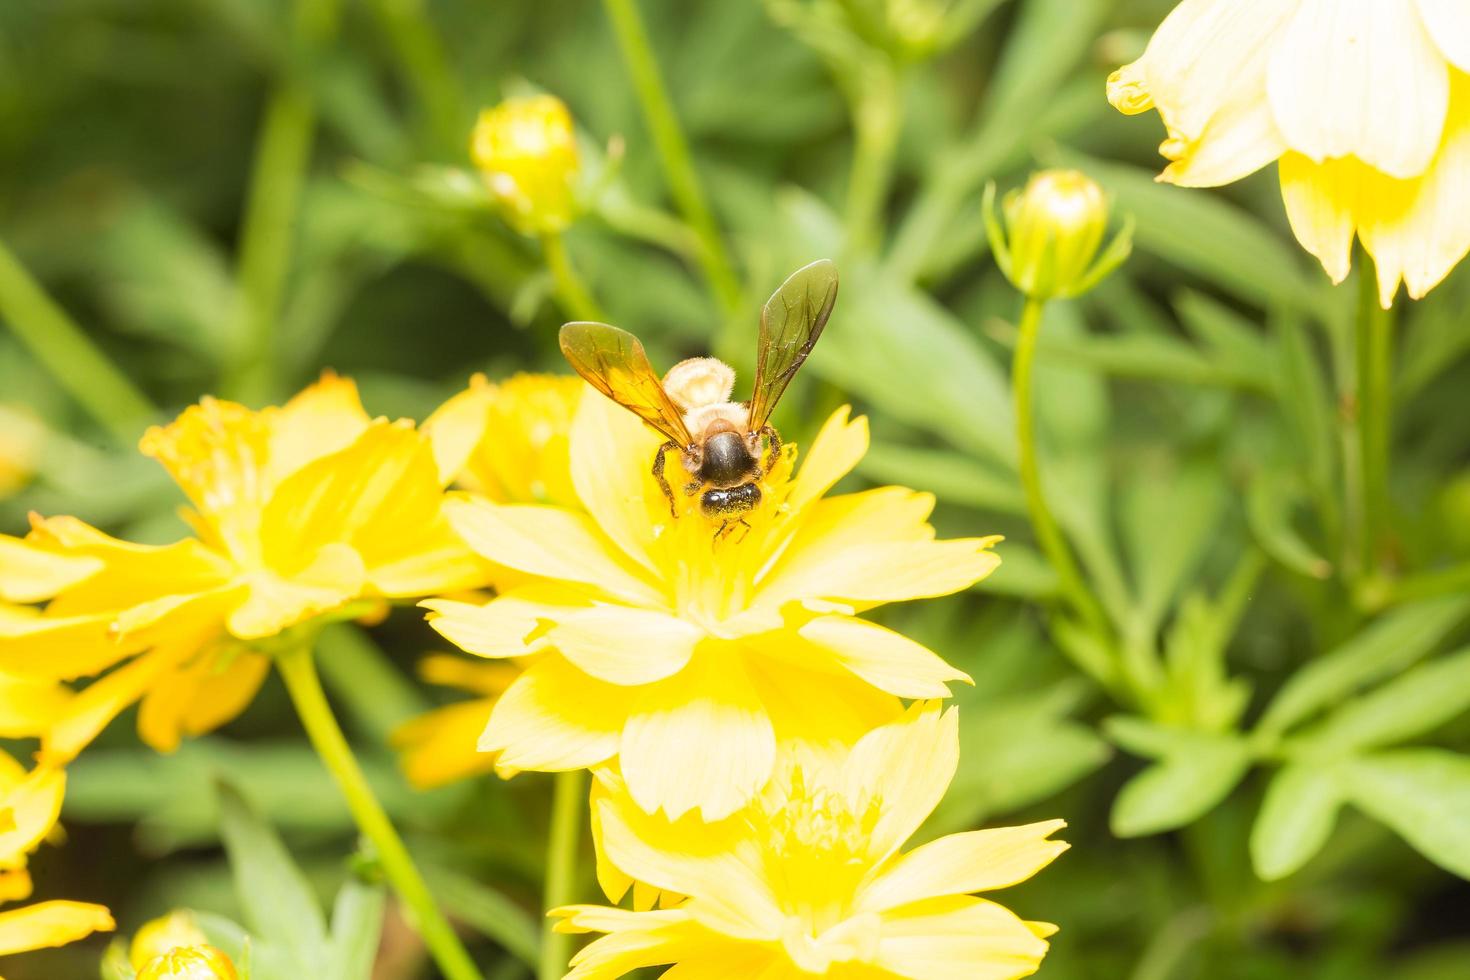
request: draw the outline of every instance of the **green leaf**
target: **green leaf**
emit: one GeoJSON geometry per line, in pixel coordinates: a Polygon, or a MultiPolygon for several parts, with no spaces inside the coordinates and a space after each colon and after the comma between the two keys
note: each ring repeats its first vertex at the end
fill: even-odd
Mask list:
{"type": "Polygon", "coordinates": [[[1416,667],[1369,693],[1345,704],[1334,711],[1319,725],[1304,733],[1301,738],[1310,751],[1335,753],[1397,744],[1433,730],[1470,709],[1470,648],[1416,667]]]}
{"type": "Polygon", "coordinates": [[[1113,833],[1120,837],[1134,837],[1171,830],[1193,822],[1221,802],[1241,780],[1249,769],[1253,756],[1249,744],[1240,737],[1182,733],[1176,742],[1166,747],[1162,758],[1129,781],[1120,792],[1112,809],[1110,823],[1113,833]]]}
{"type": "Polygon", "coordinates": [[[1264,881],[1274,881],[1292,874],[1317,854],[1326,843],[1335,825],[1338,812],[1345,799],[1343,781],[1337,768],[1310,763],[1299,763],[1285,767],[1273,777],[1251,832],[1250,851],[1255,872],[1264,881]]]}
{"type": "Polygon", "coordinates": [[[1330,576],[1333,565],[1308,543],[1293,524],[1294,512],[1302,501],[1290,475],[1275,469],[1265,468],[1257,472],[1247,488],[1246,515],[1252,534],[1262,550],[1286,568],[1310,578],[1324,579],[1330,576]]]}
{"type": "Polygon", "coordinates": [[[1264,307],[1280,304],[1299,309],[1310,310],[1318,291],[1304,273],[1299,253],[1253,216],[1229,204],[1218,196],[1156,182],[1154,172],[1122,164],[1107,163],[1067,149],[1061,155],[1064,162],[1088,173],[1113,196],[1116,213],[1131,213],[1137,220],[1136,248],[1157,256],[1264,307]]]}
{"type": "Polygon", "coordinates": [[[1335,406],[1322,364],[1299,315],[1276,313],[1270,318],[1276,340],[1277,371],[1274,376],[1277,400],[1291,436],[1293,449],[1292,458],[1301,460],[1301,470],[1320,507],[1336,509],[1337,444],[1335,406]]]}
{"type": "Polygon", "coordinates": [[[258,817],[238,791],[227,783],[218,783],[222,840],[235,878],[236,890],[252,932],[265,941],[282,946],[303,976],[322,976],[328,949],[328,936],[323,912],[305,877],[275,832],[258,817]]]}
{"type": "Polygon", "coordinates": [[[1397,608],[1366,628],[1338,648],[1304,666],[1285,683],[1264,714],[1259,727],[1263,733],[1278,734],[1379,678],[1392,675],[1426,656],[1470,611],[1470,595],[1433,598],[1397,608]]]}
{"type": "Polygon", "coordinates": [[[1184,289],[1175,299],[1174,306],[1184,327],[1211,350],[1210,362],[1219,368],[1263,388],[1269,388],[1276,373],[1276,363],[1272,347],[1254,323],[1234,310],[1201,293],[1184,289]]]}
{"type": "Polygon", "coordinates": [[[331,923],[331,962],[328,977],[332,980],[371,980],[380,940],[386,900],[386,888],[380,884],[369,884],[356,875],[349,875],[335,899],[331,923]]]}
{"type": "Polygon", "coordinates": [[[1025,513],[1024,495],[1015,476],[995,466],[985,464],[950,450],[922,448],[875,440],[859,466],[859,472],[877,482],[898,484],[934,493],[941,503],[963,505],[994,512],[1020,515],[1025,513]]]}
{"type": "Polygon", "coordinates": [[[1395,831],[1425,857],[1462,878],[1470,879],[1470,758],[1440,749],[1408,749],[1374,754],[1351,762],[1346,768],[1346,783],[1353,804],[1395,831]]]}
{"type": "Polygon", "coordinates": [[[1224,474],[1201,462],[1187,462],[1171,473],[1136,468],[1125,485],[1122,506],[1123,539],[1134,581],[1135,600],[1132,617],[1138,633],[1151,640],[1176,596],[1192,579],[1209,546],[1217,540],[1224,508],[1226,482],[1224,474]]]}

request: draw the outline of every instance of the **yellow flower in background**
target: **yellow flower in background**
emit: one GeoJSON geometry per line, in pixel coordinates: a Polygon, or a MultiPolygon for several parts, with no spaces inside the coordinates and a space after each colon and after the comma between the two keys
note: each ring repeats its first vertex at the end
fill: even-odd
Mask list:
{"type": "MultiPolygon", "coordinates": [[[[564,375],[522,373],[493,384],[480,374],[472,378],[467,389],[447,402],[423,426],[435,440],[460,445],[465,464],[455,477],[456,484],[500,503],[547,503],[580,508],[571,479],[569,442],[572,420],[584,388],[581,379],[564,375]]],[[[427,656],[420,665],[420,674],[428,683],[460,689],[478,697],[437,708],[405,723],[392,734],[406,777],[418,788],[429,788],[494,770],[494,757],[476,749],[497,697],[520,675],[520,665],[507,661],[491,663],[454,656],[427,656]]],[[[525,580],[525,575],[498,568],[491,573],[497,586],[505,589],[525,580]]]]}
{"type": "MultiPolygon", "coordinates": [[[[60,770],[43,766],[29,772],[10,755],[0,750],[0,904],[29,898],[33,888],[27,867],[29,855],[55,831],[65,789],[65,774],[60,770]]],[[[54,900],[0,911],[0,956],[71,943],[98,931],[109,931],[115,927],[108,909],[96,904],[54,900]]]]}
{"type": "Polygon", "coordinates": [[[41,757],[56,764],[70,759],[125,707],[142,698],[138,729],[145,742],[163,751],[231,719],[246,707],[268,671],[268,659],[255,648],[283,631],[326,613],[351,614],[357,601],[422,596],[476,587],[485,580],[486,568],[452,532],[442,511],[444,483],[462,467],[467,447],[365,414],[352,382],[329,375],[281,408],[258,411],[207,398],[166,427],[150,429],[141,449],[164,464],[195,506],[184,514],[198,535],[163,546],[139,545],[110,537],[72,517],[36,518],[25,540],[0,536],[0,601],[46,605],[0,608],[0,671],[37,682],[107,673],[80,692],[44,734],[41,757]]]}
{"type": "Polygon", "coordinates": [[[30,413],[4,405],[0,405],[0,499],[9,496],[26,485],[32,477],[43,436],[42,426],[30,413]]]}
{"type": "Polygon", "coordinates": [[[696,808],[709,820],[737,811],[773,772],[778,735],[849,741],[897,714],[899,698],[946,697],[950,681],[969,679],[929,650],[856,614],[884,603],[947,594],[970,586],[997,567],[992,537],[938,542],[927,520],[934,498],[898,486],[827,498],[826,492],[855,466],[867,448],[867,426],[841,410],[828,421],[793,477],[791,449],[764,480],[762,505],[746,516],[751,527],[716,540],[713,525],[692,512],[676,520],[648,468],[661,439],[631,414],[589,389],[572,423],[571,475],[584,511],[565,507],[501,504],[465,496],[447,505],[452,524],[482,556],[529,577],[485,604],[440,599],[427,602],[434,628],[464,650],[490,658],[532,658],[526,671],[496,704],[479,746],[497,754],[500,771],[583,769],[617,757],[633,799],[650,812],[661,808],[674,818],[696,808]]]}
{"type": "Polygon", "coordinates": [[[776,775],[760,794],[727,820],[705,825],[689,816],[675,822],[645,813],[606,773],[610,788],[596,802],[600,842],[611,863],[641,883],[688,898],[666,909],[638,911],[584,905],[555,910],[562,931],[607,933],[577,954],[567,980],[610,980],[642,967],[678,964],[668,977],[832,978],[836,980],[1009,980],[1030,975],[1039,968],[1055,926],[1022,920],[1005,907],[974,895],[1026,881],[1069,846],[1047,838],[1065,825],[1062,820],[951,835],[902,853],[901,848],[939,802],[957,770],[957,714],[930,703],[914,705],[900,720],[870,732],[847,751],[785,746],[776,775]]]}
{"type": "Polygon", "coordinates": [[[580,167],[571,115],[563,102],[550,94],[507,99],[495,107],[481,111],[471,138],[471,156],[503,210],[508,221],[524,234],[537,235],[562,231],[571,224],[576,214],[575,185],[580,167]]]}
{"type": "Polygon", "coordinates": [[[1296,237],[1338,283],[1349,273],[1354,233],[1376,261],[1381,304],[1390,306],[1401,279],[1414,299],[1434,288],[1470,249],[1470,5],[1456,0],[1184,0],[1163,22],[1142,57],[1112,75],[1107,95],[1114,106],[1129,115],[1157,108],[1169,132],[1160,152],[1171,161],[1160,178],[1185,186],[1213,186],[1236,181],[1277,159],[1287,212],[1296,237]]]}
{"type": "Polygon", "coordinates": [[[198,926],[193,915],[185,910],[175,910],[166,915],[151,920],[138,929],[128,947],[127,959],[133,970],[140,970],[151,961],[176,948],[207,944],[208,938],[198,926]]]}
{"type": "Polygon", "coordinates": [[[479,696],[434,709],[402,724],[392,733],[392,744],[400,752],[400,763],[407,778],[416,788],[427,789],[494,770],[494,757],[478,750],[477,743],[488,722],[495,702],[520,674],[520,667],[508,662],[487,663],[472,661],[460,656],[437,655],[424,658],[419,667],[421,677],[430,684],[456,688],[479,696]]]}

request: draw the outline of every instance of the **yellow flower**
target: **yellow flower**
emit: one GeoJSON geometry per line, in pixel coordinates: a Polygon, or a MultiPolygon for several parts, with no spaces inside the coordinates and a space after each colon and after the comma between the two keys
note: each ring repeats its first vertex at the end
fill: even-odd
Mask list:
{"type": "Polygon", "coordinates": [[[1047,838],[1065,825],[1061,820],[950,835],[904,853],[900,850],[941,799],[956,771],[958,756],[956,713],[932,703],[915,704],[901,720],[868,733],[848,751],[785,745],[780,767],[769,785],[733,817],[714,824],[649,816],[617,788],[615,777],[596,804],[601,844],[612,863],[638,880],[688,899],[656,912],[579,905],[554,911],[562,931],[607,933],[577,954],[567,980],[609,980],[645,966],[679,964],[664,976],[790,978],[825,977],[843,980],[1011,980],[1037,971],[1055,926],[1024,921],[1001,905],[971,894],[1007,887],[1030,878],[1069,846],[1047,838]]]}
{"type": "Polygon", "coordinates": [[[1171,162],[1160,178],[1186,186],[1214,186],[1237,180],[1278,159],[1283,196],[1294,233],[1337,283],[1348,275],[1355,232],[1376,262],[1381,302],[1388,307],[1402,279],[1412,297],[1421,297],[1441,281],[1470,249],[1470,7],[1461,0],[1184,0],[1163,22],[1141,59],[1115,72],[1109,81],[1109,100],[1130,115],[1157,107],[1169,133],[1160,151],[1171,162]]]}
{"type": "MultiPolygon", "coordinates": [[[[580,509],[571,478],[569,442],[572,419],[584,388],[580,379],[563,375],[519,374],[495,384],[476,374],[466,390],[448,401],[423,426],[435,439],[470,446],[456,483],[500,503],[550,503],[580,509]]],[[[480,696],[433,710],[403,724],[392,734],[406,776],[416,787],[429,788],[494,770],[494,758],[475,748],[496,700],[520,673],[520,666],[511,662],[483,663],[452,656],[430,656],[422,662],[419,672],[429,683],[458,688],[480,696]]],[[[492,572],[496,585],[503,589],[525,581],[525,577],[506,568],[492,572]]]]}
{"type": "Polygon", "coordinates": [[[420,675],[429,683],[457,688],[480,696],[431,710],[402,724],[392,733],[392,744],[400,752],[403,771],[414,786],[424,790],[494,770],[494,757],[478,751],[476,745],[489,720],[495,702],[520,674],[519,668],[511,663],[485,663],[470,661],[459,656],[440,655],[427,657],[420,663],[420,675]]]}
{"type": "Polygon", "coordinates": [[[36,518],[25,540],[0,536],[0,601],[46,604],[44,609],[0,607],[0,671],[39,681],[91,676],[119,665],[77,695],[44,734],[41,757],[55,764],[69,760],[127,705],[142,698],[138,732],[148,744],[165,751],[236,716],[249,703],[269,668],[258,644],[323,613],[352,614],[355,601],[422,596],[475,587],[484,581],[487,569],[452,532],[442,512],[444,483],[463,466],[465,447],[432,439],[407,423],[368,418],[352,382],[329,375],[282,408],[253,412],[237,404],[206,399],[166,427],[149,430],[141,449],[164,464],[195,506],[184,514],[198,535],[158,547],[114,539],[72,517],[36,518]]]}
{"type": "Polygon", "coordinates": [[[164,916],[153,919],[143,925],[134,936],[128,950],[128,961],[134,970],[140,970],[151,961],[176,948],[206,944],[209,940],[196,923],[192,914],[184,910],[176,910],[164,916]]]}
{"type": "Polygon", "coordinates": [[[238,976],[231,961],[221,950],[206,944],[175,948],[154,958],[139,970],[137,980],[237,980],[238,976]]]}
{"type": "Polygon", "coordinates": [[[548,94],[509,99],[480,114],[471,139],[471,156],[503,210],[508,221],[524,234],[535,235],[561,231],[572,223],[577,207],[574,190],[579,168],[574,129],[569,111],[562,101],[548,94]]]}
{"type": "MultiPolygon", "coordinates": [[[[11,902],[29,897],[33,886],[26,866],[30,854],[54,832],[65,788],[65,773],[45,765],[29,772],[9,755],[0,750],[0,902],[11,902]]],[[[95,904],[53,900],[0,912],[0,956],[70,943],[97,931],[110,931],[115,925],[107,909],[95,904]]]]}
{"type": "Polygon", "coordinates": [[[649,469],[661,439],[631,414],[589,390],[574,419],[571,441],[571,477],[585,512],[564,507],[504,504],[464,496],[448,503],[451,523],[482,556],[531,577],[483,605],[445,599],[426,602],[434,629],[468,652],[494,658],[531,657],[529,667],[496,704],[479,748],[498,753],[501,772],[587,768],[618,756],[633,799],[650,812],[661,807],[674,818],[696,807],[711,820],[736,811],[770,777],[778,736],[797,734],[849,742],[898,712],[898,698],[946,697],[949,681],[969,679],[926,648],[855,614],[887,602],[947,594],[969,586],[995,569],[994,537],[937,542],[928,520],[933,497],[897,487],[823,498],[867,451],[867,426],[841,410],[829,420],[793,478],[791,450],[764,480],[762,505],[747,515],[750,527],[716,540],[715,526],[692,511],[675,520],[649,469]]]}

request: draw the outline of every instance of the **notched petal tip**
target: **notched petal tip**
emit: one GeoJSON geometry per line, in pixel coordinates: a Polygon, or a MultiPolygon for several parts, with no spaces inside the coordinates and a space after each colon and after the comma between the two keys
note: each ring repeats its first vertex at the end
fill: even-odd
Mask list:
{"type": "Polygon", "coordinates": [[[1127,115],[1137,115],[1154,108],[1154,101],[1143,76],[1143,72],[1139,62],[1133,62],[1118,69],[1111,73],[1106,84],[1107,99],[1114,108],[1127,115]]]}

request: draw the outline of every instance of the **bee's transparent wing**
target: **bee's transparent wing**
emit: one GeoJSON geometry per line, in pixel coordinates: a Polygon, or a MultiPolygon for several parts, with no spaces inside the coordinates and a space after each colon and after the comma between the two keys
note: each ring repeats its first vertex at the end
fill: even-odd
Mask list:
{"type": "Polygon", "coordinates": [[[756,378],[750,405],[750,427],[753,432],[764,426],[789,384],[808,356],[831,315],[838,290],[838,275],[834,263],[824,259],[811,263],[791,275],[764,305],[761,315],[756,378]]]}
{"type": "Polygon", "coordinates": [[[560,345],[566,358],[579,375],[600,391],[681,446],[687,446],[693,441],[684,423],[682,414],[666,393],[659,377],[652,368],[641,342],[631,333],[606,324],[594,322],[573,322],[562,326],[559,337],[560,345]]]}

